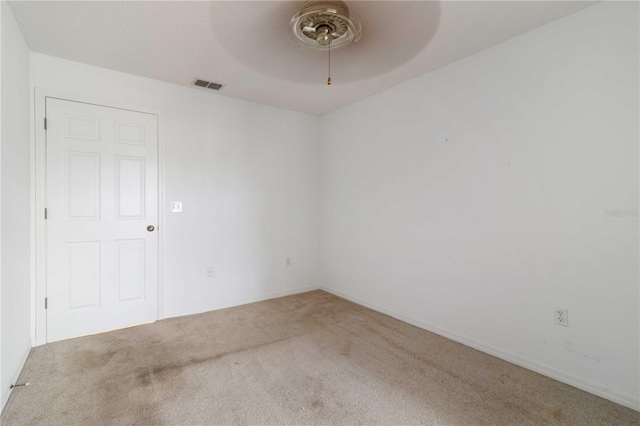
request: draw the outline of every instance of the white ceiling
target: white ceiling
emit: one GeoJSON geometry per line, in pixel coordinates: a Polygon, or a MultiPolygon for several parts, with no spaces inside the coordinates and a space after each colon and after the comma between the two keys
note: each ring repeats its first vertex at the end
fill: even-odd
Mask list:
{"type": "Polygon", "coordinates": [[[496,1],[373,1],[347,2],[352,12],[361,19],[363,29],[361,41],[332,53],[332,86],[326,86],[327,68],[326,52],[302,47],[288,36],[288,23],[304,2],[296,1],[184,1],[34,2],[10,1],[11,7],[30,47],[33,51],[182,85],[190,85],[196,77],[225,85],[219,93],[211,91],[211,96],[226,95],[313,114],[321,115],[339,108],[589,6],[595,2],[496,1]]]}

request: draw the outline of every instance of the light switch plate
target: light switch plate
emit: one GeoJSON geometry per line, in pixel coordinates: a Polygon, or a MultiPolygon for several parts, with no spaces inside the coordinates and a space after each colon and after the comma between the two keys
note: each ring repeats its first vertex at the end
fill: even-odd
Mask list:
{"type": "Polygon", "coordinates": [[[180,201],[171,201],[170,204],[170,211],[175,213],[180,212],[182,212],[182,202],[180,201]]]}

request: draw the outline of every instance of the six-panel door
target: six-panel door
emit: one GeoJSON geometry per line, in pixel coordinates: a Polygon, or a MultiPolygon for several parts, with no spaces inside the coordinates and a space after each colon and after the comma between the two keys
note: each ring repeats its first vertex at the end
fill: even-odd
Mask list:
{"type": "Polygon", "coordinates": [[[147,231],[149,224],[157,228],[157,115],[51,98],[46,98],[47,127],[46,136],[47,161],[46,166],[47,221],[47,341],[54,341],[154,321],[157,317],[158,231],[147,231]]]}

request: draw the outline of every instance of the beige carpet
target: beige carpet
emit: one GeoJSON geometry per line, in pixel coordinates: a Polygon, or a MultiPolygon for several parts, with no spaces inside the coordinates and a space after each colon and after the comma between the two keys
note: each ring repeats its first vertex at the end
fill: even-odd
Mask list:
{"type": "Polygon", "coordinates": [[[21,379],[32,386],[16,388],[1,418],[4,425],[43,424],[474,424],[639,424],[639,413],[323,292],[317,291],[204,314],[161,321],[153,324],[50,344],[33,350],[21,379]]]}

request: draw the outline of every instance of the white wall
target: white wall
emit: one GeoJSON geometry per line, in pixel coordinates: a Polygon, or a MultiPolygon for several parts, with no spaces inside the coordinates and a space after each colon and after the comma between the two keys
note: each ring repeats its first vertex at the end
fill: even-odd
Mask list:
{"type": "Polygon", "coordinates": [[[323,285],[337,293],[638,409],[639,385],[639,229],[637,217],[606,217],[605,210],[639,209],[638,3],[603,3],[550,24],[323,117],[321,228],[323,285]],[[553,324],[553,306],[569,308],[569,328],[553,324]]]}
{"type": "Polygon", "coordinates": [[[167,220],[159,230],[164,241],[164,268],[162,272],[162,309],[165,317],[199,312],[292,292],[317,286],[317,261],[319,257],[319,151],[315,135],[319,125],[318,117],[234,99],[212,92],[174,85],[43,55],[31,53],[31,85],[36,87],[102,101],[160,110],[159,137],[164,161],[165,203],[161,207],[167,220]],[[183,201],[183,213],[169,213],[170,200],[183,201]],[[205,278],[206,266],[214,266],[214,278],[205,278]],[[287,256],[291,258],[291,266],[285,266],[287,256]]]}
{"type": "Polygon", "coordinates": [[[31,346],[30,337],[30,253],[30,178],[29,79],[29,49],[6,1],[1,1],[1,103],[1,163],[0,168],[1,218],[1,252],[0,261],[2,265],[0,277],[2,298],[1,303],[1,326],[0,383],[1,407],[3,407],[9,395],[9,386],[16,380],[31,346]]]}

